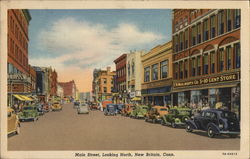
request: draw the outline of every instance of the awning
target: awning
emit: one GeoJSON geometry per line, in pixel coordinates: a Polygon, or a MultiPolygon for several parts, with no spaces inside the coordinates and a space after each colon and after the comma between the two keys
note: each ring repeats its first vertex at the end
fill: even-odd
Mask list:
{"type": "Polygon", "coordinates": [[[34,100],[24,95],[18,95],[20,96],[26,101],[32,101],[34,100]]]}
{"type": "Polygon", "coordinates": [[[14,94],[13,96],[18,99],[22,101],[26,101],[25,100],[21,95],[16,95],[14,94]]]}
{"type": "Polygon", "coordinates": [[[132,98],[132,101],[140,101],[142,99],[139,97],[136,97],[132,98]]]}

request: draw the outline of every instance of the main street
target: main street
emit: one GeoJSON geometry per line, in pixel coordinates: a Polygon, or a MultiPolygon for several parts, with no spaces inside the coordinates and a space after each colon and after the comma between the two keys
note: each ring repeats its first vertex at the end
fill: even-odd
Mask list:
{"type": "Polygon", "coordinates": [[[229,138],[225,136],[209,139],[204,132],[187,133],[183,128],[173,128],[147,122],[143,120],[133,119],[119,115],[115,116],[104,116],[102,111],[90,111],[90,115],[78,115],[75,108],[73,110],[73,104],[70,103],[63,106],[63,110],[59,112],[50,112],[40,117],[38,121],[32,122],[21,122],[21,133],[18,135],[14,135],[8,138],[8,150],[222,150],[220,149],[229,150],[238,150],[240,147],[240,138],[229,138]]]}

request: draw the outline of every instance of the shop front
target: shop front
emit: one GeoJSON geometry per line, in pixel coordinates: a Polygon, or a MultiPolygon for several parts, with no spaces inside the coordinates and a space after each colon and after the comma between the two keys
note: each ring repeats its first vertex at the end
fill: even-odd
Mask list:
{"type": "Polygon", "coordinates": [[[174,105],[182,106],[186,106],[190,107],[194,109],[202,109],[203,107],[216,108],[216,103],[221,102],[224,108],[236,113],[240,117],[240,72],[232,72],[230,73],[224,73],[202,78],[197,78],[192,80],[178,81],[173,81],[173,90],[174,94],[173,97],[173,101],[174,105]]]}

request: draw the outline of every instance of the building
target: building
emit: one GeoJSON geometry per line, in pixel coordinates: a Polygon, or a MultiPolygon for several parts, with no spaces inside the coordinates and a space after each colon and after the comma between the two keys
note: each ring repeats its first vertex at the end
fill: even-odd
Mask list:
{"type": "Polygon", "coordinates": [[[30,88],[31,92],[33,95],[36,94],[36,72],[34,68],[30,65],[29,66],[29,72],[30,76],[31,84],[30,88]]]}
{"type": "Polygon", "coordinates": [[[56,73],[55,68],[52,72],[51,70],[50,79],[50,96],[53,97],[57,96],[57,87],[58,83],[57,78],[57,71],[56,73]]]}
{"type": "Polygon", "coordinates": [[[141,91],[143,98],[143,103],[150,105],[156,105],[167,106],[172,105],[171,101],[172,101],[171,91],[172,87],[172,43],[171,41],[161,45],[159,45],[152,49],[147,53],[142,55],[141,59],[142,61],[142,67],[143,71],[141,91]]]}
{"type": "Polygon", "coordinates": [[[128,93],[126,89],[127,88],[126,83],[126,74],[127,70],[126,66],[127,60],[127,54],[122,54],[121,56],[114,60],[114,62],[116,66],[116,86],[115,86],[117,89],[117,94],[114,95],[114,99],[113,100],[117,103],[127,103],[128,93]]]}
{"type": "Polygon", "coordinates": [[[7,60],[8,76],[8,105],[13,105],[13,95],[15,94],[30,95],[32,92],[32,83],[29,70],[30,70],[28,59],[28,45],[29,41],[28,32],[28,28],[31,17],[28,10],[24,9],[9,9],[7,15],[8,20],[7,41],[8,48],[7,50],[8,56],[7,60]]]}
{"type": "Polygon", "coordinates": [[[141,97],[141,76],[142,78],[141,55],[145,52],[141,51],[131,51],[131,52],[127,54],[126,71],[127,69],[126,80],[126,89],[129,95],[128,97],[128,101],[129,103],[136,99],[134,98],[137,97],[139,101],[141,97]]]}
{"type": "Polygon", "coordinates": [[[92,97],[91,99],[92,96],[91,92],[81,92],[80,91],[79,96],[80,101],[92,101],[92,97]]]}
{"type": "Polygon", "coordinates": [[[99,97],[98,96],[98,89],[99,91],[98,82],[98,72],[102,70],[100,69],[94,69],[93,74],[92,88],[92,92],[93,102],[97,102],[99,97]]]}
{"type": "Polygon", "coordinates": [[[64,97],[73,98],[75,99],[76,95],[76,86],[74,80],[67,82],[58,82],[58,83],[63,89],[64,97]]]}
{"type": "Polygon", "coordinates": [[[63,89],[58,83],[57,85],[57,96],[61,98],[62,100],[64,98],[64,94],[63,89]]]}
{"type": "Polygon", "coordinates": [[[173,42],[173,66],[174,78],[173,83],[174,101],[174,105],[189,105],[193,108],[200,108],[207,105],[212,108],[215,108],[217,102],[221,102],[230,110],[240,115],[240,53],[240,24],[241,14],[239,9],[175,9],[172,14],[173,18],[172,36],[173,42]]]}

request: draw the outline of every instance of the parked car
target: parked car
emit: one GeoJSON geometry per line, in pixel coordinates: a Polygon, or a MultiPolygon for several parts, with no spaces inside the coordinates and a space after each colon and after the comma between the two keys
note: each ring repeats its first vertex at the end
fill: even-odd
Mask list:
{"type": "Polygon", "coordinates": [[[123,116],[130,116],[131,112],[135,109],[135,106],[131,104],[126,104],[124,108],[122,109],[121,114],[123,116]]]}
{"type": "Polygon", "coordinates": [[[32,120],[34,121],[38,120],[39,112],[38,114],[37,107],[34,105],[28,105],[23,107],[21,112],[19,114],[19,120],[21,121],[32,120]]]}
{"type": "Polygon", "coordinates": [[[78,108],[80,104],[80,102],[79,101],[75,101],[73,105],[73,108],[78,108]]]}
{"type": "Polygon", "coordinates": [[[233,138],[237,137],[240,133],[240,125],[238,120],[236,114],[227,110],[215,109],[205,109],[207,110],[202,110],[200,114],[196,116],[192,119],[191,120],[187,120],[186,125],[186,130],[187,132],[191,132],[194,130],[202,130],[207,132],[208,137],[213,137],[216,135],[226,134],[233,138]]]}
{"type": "Polygon", "coordinates": [[[78,114],[89,114],[89,108],[87,104],[85,103],[80,103],[79,107],[77,109],[78,114]]]}
{"type": "Polygon", "coordinates": [[[159,122],[161,121],[162,117],[168,113],[168,108],[161,106],[153,106],[148,112],[145,116],[145,120],[146,122],[150,120],[154,123],[159,122]]]}
{"type": "Polygon", "coordinates": [[[97,103],[92,103],[90,107],[91,110],[98,110],[98,108],[99,108],[97,103]]]}
{"type": "Polygon", "coordinates": [[[117,105],[113,104],[107,104],[105,110],[104,111],[104,115],[116,115],[117,113],[117,105]]]}
{"type": "Polygon", "coordinates": [[[43,105],[43,109],[45,113],[50,111],[50,108],[48,103],[44,103],[43,105]]]}
{"type": "Polygon", "coordinates": [[[51,107],[52,111],[61,111],[62,109],[62,107],[59,102],[54,102],[51,107]]]}
{"type": "Polygon", "coordinates": [[[125,107],[125,105],[124,104],[116,104],[117,106],[117,110],[120,115],[122,111],[125,107]]]}
{"type": "Polygon", "coordinates": [[[13,109],[8,107],[7,111],[8,121],[8,126],[7,124],[8,128],[8,134],[15,133],[15,134],[19,134],[20,132],[20,124],[18,116],[16,115],[14,110],[13,109]]]}
{"type": "Polygon", "coordinates": [[[130,116],[133,118],[145,118],[146,113],[147,114],[149,107],[145,105],[139,105],[141,106],[136,106],[134,110],[131,112],[130,116]]]}
{"type": "Polygon", "coordinates": [[[191,109],[189,108],[183,108],[178,107],[174,108],[171,108],[168,112],[168,114],[164,115],[163,116],[161,122],[162,125],[171,125],[174,129],[177,126],[185,126],[186,122],[186,121],[190,119],[192,114],[191,113],[191,109]]]}

